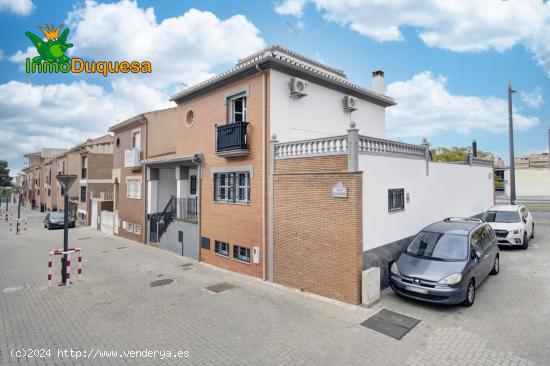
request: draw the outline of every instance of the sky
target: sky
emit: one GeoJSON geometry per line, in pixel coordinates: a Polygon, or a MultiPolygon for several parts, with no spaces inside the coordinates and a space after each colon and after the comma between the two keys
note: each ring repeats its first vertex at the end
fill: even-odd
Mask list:
{"type": "Polygon", "coordinates": [[[508,159],[508,124],[507,89],[509,81],[517,91],[513,96],[515,155],[548,151],[548,129],[550,125],[550,4],[541,0],[463,0],[457,3],[434,0],[345,0],[119,1],[76,1],[0,0],[0,160],[8,160],[12,176],[25,166],[24,154],[46,148],[68,148],[88,138],[104,135],[109,126],[139,113],[172,106],[169,96],[229,68],[239,59],[272,44],[278,44],[345,71],[351,82],[371,88],[371,71],[380,69],[385,72],[386,93],[396,100],[397,105],[386,109],[387,138],[418,144],[425,136],[433,147],[468,146],[474,138],[480,149],[508,159]],[[37,25],[53,24],[69,30],[68,42],[73,44],[66,55],[87,60],[150,61],[154,67],[151,74],[112,74],[106,77],[99,74],[27,74],[24,69],[25,59],[38,53],[24,32],[29,31],[44,38],[37,25]]]}

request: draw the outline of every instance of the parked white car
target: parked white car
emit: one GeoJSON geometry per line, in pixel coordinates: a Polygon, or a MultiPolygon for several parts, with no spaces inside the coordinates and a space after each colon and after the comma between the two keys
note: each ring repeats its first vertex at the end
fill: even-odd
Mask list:
{"type": "Polygon", "coordinates": [[[529,239],[534,238],[535,234],[535,224],[532,216],[525,206],[519,205],[503,205],[497,206],[490,209],[483,215],[482,219],[492,227],[497,236],[499,245],[509,245],[520,246],[524,249],[528,248],[529,239]]]}

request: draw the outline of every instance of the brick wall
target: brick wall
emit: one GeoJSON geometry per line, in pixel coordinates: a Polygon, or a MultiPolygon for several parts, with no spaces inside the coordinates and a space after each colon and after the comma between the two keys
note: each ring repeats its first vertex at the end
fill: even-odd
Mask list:
{"type": "Polygon", "coordinates": [[[145,131],[145,123],[139,125],[130,127],[122,131],[118,131],[114,133],[114,141],[119,141],[119,145],[114,147],[113,156],[113,168],[120,169],[120,179],[116,184],[116,194],[115,198],[120,224],[124,221],[136,224],[141,225],[141,234],[138,235],[133,232],[129,232],[121,226],[118,229],[118,235],[133,240],[140,242],[145,242],[145,222],[144,218],[145,212],[145,198],[146,188],[144,172],[146,168],[141,168],[138,170],[133,170],[128,168],[124,168],[124,150],[132,148],[132,130],[141,129],[141,139],[142,159],[144,155],[143,150],[146,140],[145,131]],[[137,199],[127,198],[127,189],[126,176],[138,176],[142,178],[141,191],[141,198],[137,199]]]}
{"type": "MultiPolygon", "coordinates": [[[[88,161],[88,179],[111,179],[112,175],[113,161],[113,154],[99,154],[87,153],[88,161]]],[[[112,192],[112,185],[110,190],[112,192]]]]}
{"type": "Polygon", "coordinates": [[[345,156],[331,156],[331,157],[276,160],[274,180],[274,276],[275,282],[353,304],[359,304],[361,300],[362,244],[362,172],[347,172],[342,168],[348,164],[345,156]],[[332,188],[339,181],[347,187],[348,198],[333,198],[331,192],[332,188]]]}

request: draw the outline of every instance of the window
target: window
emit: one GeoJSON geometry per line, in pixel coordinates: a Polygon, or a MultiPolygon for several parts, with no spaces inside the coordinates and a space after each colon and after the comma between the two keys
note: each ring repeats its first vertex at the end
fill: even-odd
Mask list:
{"type": "Polygon", "coordinates": [[[246,121],[246,98],[245,96],[242,96],[231,99],[230,106],[230,122],[242,122],[246,121]]]}
{"type": "Polygon", "coordinates": [[[47,191],[47,196],[51,196],[51,188],[48,188],[47,191]]]}
{"type": "Polygon", "coordinates": [[[82,157],[81,166],[81,178],[83,179],[87,178],[87,168],[88,166],[87,161],[87,157],[83,156],[85,157],[82,157]]]}
{"type": "Polygon", "coordinates": [[[234,259],[248,263],[250,263],[250,249],[248,248],[237,245],[233,245],[233,257],[234,259]]]}
{"type": "Polygon", "coordinates": [[[136,131],[138,132],[134,132],[132,136],[132,146],[139,149],[141,146],[141,136],[140,131],[136,131]]]}
{"type": "Polygon", "coordinates": [[[218,173],[214,174],[215,201],[234,203],[250,203],[250,172],[240,172],[238,173],[218,173]]]}
{"type": "Polygon", "coordinates": [[[405,209],[404,202],[404,189],[389,189],[388,192],[388,212],[393,212],[400,211],[405,209]]]}
{"type": "Polygon", "coordinates": [[[215,253],[223,256],[228,257],[229,255],[229,244],[225,242],[215,240],[215,253]]]}
{"type": "Polygon", "coordinates": [[[194,124],[195,118],[195,114],[193,110],[189,110],[186,115],[186,122],[187,126],[192,126],[194,124]]]}
{"type": "Polygon", "coordinates": [[[86,202],[86,196],[87,190],[86,186],[81,186],[80,189],[80,202],[86,202]]]}
{"type": "Polygon", "coordinates": [[[190,194],[192,195],[196,195],[197,189],[197,179],[196,175],[191,175],[190,178],[190,194]]]}
{"type": "Polygon", "coordinates": [[[138,178],[134,177],[128,177],[126,178],[127,188],[127,198],[138,199],[142,198],[141,197],[141,179],[139,176],[138,178]]]}

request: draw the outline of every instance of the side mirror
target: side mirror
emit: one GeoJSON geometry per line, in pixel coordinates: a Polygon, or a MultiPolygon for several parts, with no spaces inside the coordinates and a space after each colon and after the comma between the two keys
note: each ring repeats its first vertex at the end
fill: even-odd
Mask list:
{"type": "Polygon", "coordinates": [[[476,249],[474,253],[475,258],[480,259],[482,256],[482,251],[480,249],[476,249]]]}

